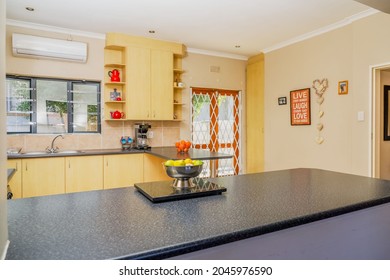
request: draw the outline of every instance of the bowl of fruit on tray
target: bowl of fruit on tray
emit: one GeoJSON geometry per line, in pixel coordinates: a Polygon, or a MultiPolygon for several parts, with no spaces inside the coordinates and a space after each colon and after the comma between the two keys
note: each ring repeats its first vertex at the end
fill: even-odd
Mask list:
{"type": "Polygon", "coordinates": [[[203,166],[203,162],[200,160],[193,160],[188,158],[186,159],[172,160],[168,160],[163,163],[166,172],[168,176],[177,180],[174,187],[182,188],[191,187],[190,179],[198,176],[202,172],[203,166]]]}

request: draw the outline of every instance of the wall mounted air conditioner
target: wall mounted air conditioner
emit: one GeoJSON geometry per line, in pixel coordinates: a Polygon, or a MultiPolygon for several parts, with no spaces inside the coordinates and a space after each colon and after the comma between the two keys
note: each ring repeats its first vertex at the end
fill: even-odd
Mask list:
{"type": "Polygon", "coordinates": [[[28,35],[13,33],[12,36],[12,47],[14,56],[20,56],[34,58],[48,59],[65,60],[69,61],[85,63],[87,60],[87,44],[82,42],[78,42],[65,40],[55,39],[37,36],[28,35]]]}

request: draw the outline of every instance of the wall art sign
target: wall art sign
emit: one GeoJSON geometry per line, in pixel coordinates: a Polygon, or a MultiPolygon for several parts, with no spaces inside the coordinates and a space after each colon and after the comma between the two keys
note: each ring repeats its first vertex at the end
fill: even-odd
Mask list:
{"type": "Polygon", "coordinates": [[[291,125],[310,125],[311,123],[310,97],[310,88],[304,88],[306,89],[302,89],[291,91],[290,94],[290,109],[291,125]]]}
{"type": "Polygon", "coordinates": [[[278,105],[286,105],[287,103],[287,97],[279,97],[278,100],[278,105]]]}
{"type": "Polygon", "coordinates": [[[348,81],[346,80],[344,81],[339,81],[338,84],[338,94],[340,95],[344,94],[348,94],[348,81]]]}

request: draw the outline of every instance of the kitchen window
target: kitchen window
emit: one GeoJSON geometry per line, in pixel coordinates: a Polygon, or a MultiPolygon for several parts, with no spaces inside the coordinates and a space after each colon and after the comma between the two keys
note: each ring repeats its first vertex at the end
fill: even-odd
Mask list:
{"type": "Polygon", "coordinates": [[[100,116],[100,82],[92,81],[83,81],[43,78],[12,76],[8,75],[6,79],[7,128],[7,133],[55,134],[62,133],[100,133],[101,129],[100,116]]]}

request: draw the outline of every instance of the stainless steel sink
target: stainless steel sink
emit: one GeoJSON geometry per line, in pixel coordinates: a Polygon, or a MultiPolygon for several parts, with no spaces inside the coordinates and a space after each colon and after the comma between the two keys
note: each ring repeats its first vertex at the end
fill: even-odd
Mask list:
{"type": "Polygon", "coordinates": [[[53,154],[75,154],[84,153],[84,151],[78,150],[65,150],[61,151],[58,151],[53,154]]]}
{"type": "Polygon", "coordinates": [[[24,155],[48,155],[65,154],[77,154],[84,153],[84,151],[78,150],[62,150],[52,153],[45,151],[38,151],[24,152],[20,154],[24,155]]]}

